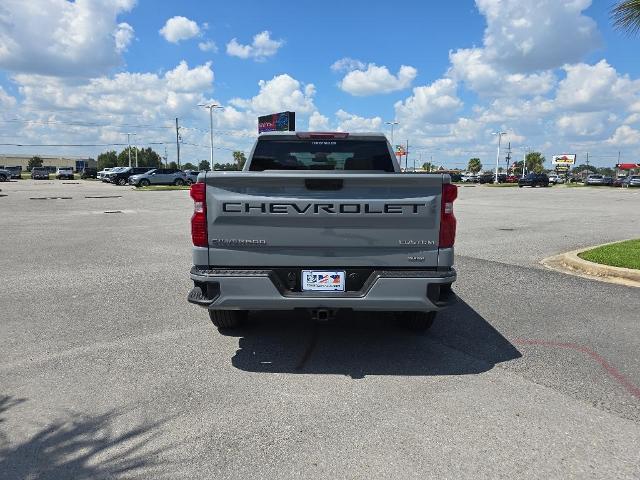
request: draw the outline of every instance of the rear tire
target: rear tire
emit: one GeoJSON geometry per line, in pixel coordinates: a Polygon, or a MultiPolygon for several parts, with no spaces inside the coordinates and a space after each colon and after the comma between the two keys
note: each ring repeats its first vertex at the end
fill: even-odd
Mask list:
{"type": "Polygon", "coordinates": [[[2,174],[0,174],[0,182],[6,182],[7,180],[7,179],[6,175],[2,174]]]}
{"type": "Polygon", "coordinates": [[[121,186],[125,186],[127,182],[128,181],[124,178],[119,178],[117,182],[117,185],[121,186]]]}
{"type": "Polygon", "coordinates": [[[174,181],[174,185],[177,186],[182,186],[184,185],[184,181],[181,179],[177,179],[174,181]]]}
{"type": "Polygon", "coordinates": [[[431,328],[434,322],[437,312],[431,311],[433,312],[403,312],[397,315],[403,325],[410,330],[417,332],[426,332],[431,328]]]}
{"type": "Polygon", "coordinates": [[[149,180],[147,179],[141,179],[138,185],[144,187],[148,187],[150,184],[149,180]]]}
{"type": "Polygon", "coordinates": [[[248,311],[219,310],[209,310],[210,321],[219,329],[234,329],[240,327],[246,319],[248,315],[248,311]]]}

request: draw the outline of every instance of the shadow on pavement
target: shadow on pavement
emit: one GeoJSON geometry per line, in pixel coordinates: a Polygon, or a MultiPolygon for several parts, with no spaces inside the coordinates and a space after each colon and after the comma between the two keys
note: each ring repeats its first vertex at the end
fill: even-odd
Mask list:
{"type": "MultiPolygon", "coordinates": [[[[52,422],[25,441],[12,444],[6,433],[0,429],[0,478],[10,480],[35,478],[41,480],[115,478],[141,473],[157,478],[155,474],[161,465],[156,459],[161,450],[151,448],[150,443],[160,434],[156,432],[161,423],[145,423],[133,428],[119,428],[113,424],[122,414],[110,412],[99,416],[71,415],[64,419],[52,422]]],[[[0,395],[0,414],[26,400],[0,395]]],[[[6,428],[7,423],[5,418],[0,420],[0,428],[6,428]]]]}
{"type": "Polygon", "coordinates": [[[239,348],[232,359],[232,365],[241,370],[253,372],[300,373],[311,374],[341,374],[360,379],[368,375],[456,375],[480,373],[491,369],[495,364],[519,358],[521,353],[481,316],[460,299],[457,304],[439,314],[431,330],[423,335],[402,329],[391,315],[378,313],[344,313],[332,322],[321,324],[313,323],[304,312],[280,312],[253,314],[248,323],[239,333],[239,348]]]}

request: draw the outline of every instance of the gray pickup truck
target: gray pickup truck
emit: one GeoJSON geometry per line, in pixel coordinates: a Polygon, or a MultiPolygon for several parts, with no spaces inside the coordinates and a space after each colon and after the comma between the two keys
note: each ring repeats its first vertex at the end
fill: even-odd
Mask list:
{"type": "Polygon", "coordinates": [[[190,189],[195,207],[191,222],[193,246],[192,288],[187,301],[207,308],[212,323],[221,329],[238,327],[249,311],[303,309],[319,320],[329,319],[339,310],[395,312],[411,328],[424,331],[431,326],[437,312],[455,301],[452,285],[457,276],[453,266],[456,223],[452,208],[458,192],[448,175],[436,174],[402,173],[385,135],[378,133],[337,133],[273,132],[259,136],[242,172],[214,171],[201,173],[190,189]]]}

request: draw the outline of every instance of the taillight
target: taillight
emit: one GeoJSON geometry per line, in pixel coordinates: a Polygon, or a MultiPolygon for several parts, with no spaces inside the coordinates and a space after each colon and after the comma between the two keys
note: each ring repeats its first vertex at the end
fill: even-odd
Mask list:
{"type": "Polygon", "coordinates": [[[452,248],[455,242],[456,228],[456,219],[453,212],[453,204],[457,196],[457,186],[452,184],[443,184],[442,193],[440,223],[439,248],[452,248]]]}
{"type": "Polygon", "coordinates": [[[190,191],[190,195],[194,202],[194,212],[191,221],[191,230],[193,245],[201,247],[208,247],[207,219],[206,216],[206,183],[195,183],[191,185],[190,191]]]}

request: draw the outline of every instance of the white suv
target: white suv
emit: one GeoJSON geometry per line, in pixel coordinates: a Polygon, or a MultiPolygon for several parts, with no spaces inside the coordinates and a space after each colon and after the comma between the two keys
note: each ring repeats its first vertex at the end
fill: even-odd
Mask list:
{"type": "Polygon", "coordinates": [[[74,171],[72,167],[58,167],[56,173],[56,178],[60,180],[64,179],[68,179],[73,180],[74,178],[74,171]]]}

